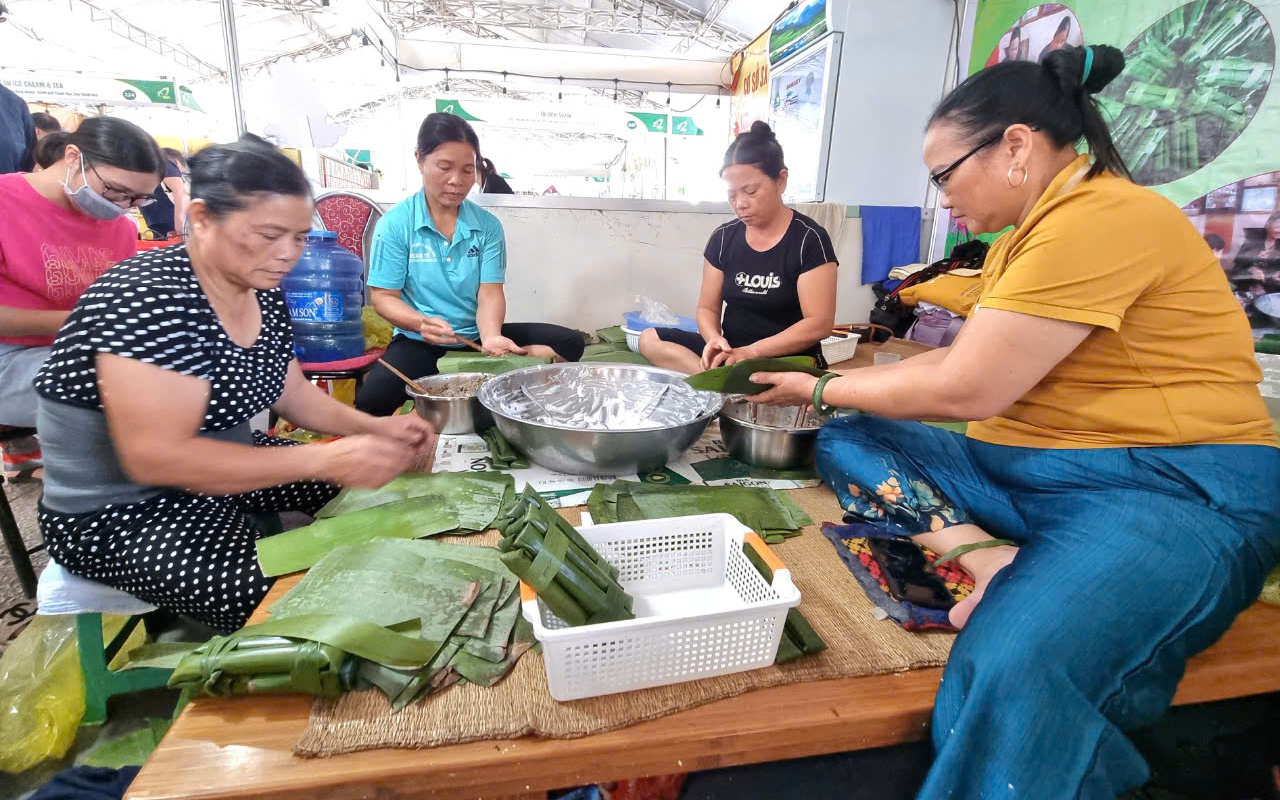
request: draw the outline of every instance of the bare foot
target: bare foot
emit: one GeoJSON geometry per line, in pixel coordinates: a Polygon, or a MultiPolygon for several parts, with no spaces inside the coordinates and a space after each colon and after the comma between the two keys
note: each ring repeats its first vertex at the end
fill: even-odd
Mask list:
{"type": "Polygon", "coordinates": [[[973,591],[964,599],[951,608],[948,615],[950,623],[957,629],[963,628],[983,596],[989,583],[1000,570],[1012,563],[1018,552],[1018,548],[1007,545],[993,547],[973,551],[961,557],[961,567],[973,577],[975,584],[973,591]]]}

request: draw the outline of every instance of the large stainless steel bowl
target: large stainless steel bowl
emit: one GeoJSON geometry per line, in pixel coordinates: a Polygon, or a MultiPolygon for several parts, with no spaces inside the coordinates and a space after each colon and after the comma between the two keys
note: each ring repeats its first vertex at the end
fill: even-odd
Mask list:
{"type": "Polygon", "coordinates": [[[419,378],[415,381],[428,393],[419,393],[406,385],[406,393],[413,398],[417,414],[431,423],[438,434],[465,434],[483,431],[493,425],[492,417],[476,398],[476,392],[490,376],[486,373],[462,372],[461,373],[441,374],[419,378]]]}
{"type": "Polygon", "coordinates": [[[491,413],[500,432],[535,463],[556,471],[584,475],[616,475],[655,470],[680,457],[698,438],[723,405],[719,395],[690,390],[680,373],[648,366],[604,363],[567,363],[528,367],[493,377],[480,388],[477,399],[491,413]],[[570,402],[540,401],[560,393],[572,401],[576,392],[582,403],[603,405],[605,414],[584,413],[570,402]],[[528,408],[519,407],[526,397],[528,408]]]}
{"type": "Polygon", "coordinates": [[[825,420],[814,413],[811,408],[765,406],[744,401],[726,403],[720,414],[721,434],[730,456],[745,463],[770,469],[787,470],[804,468],[814,464],[816,438],[821,425],[825,420]]]}

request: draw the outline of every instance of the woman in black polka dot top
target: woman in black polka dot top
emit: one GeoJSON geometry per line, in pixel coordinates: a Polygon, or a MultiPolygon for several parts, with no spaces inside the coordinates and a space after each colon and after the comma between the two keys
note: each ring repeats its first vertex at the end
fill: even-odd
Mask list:
{"type": "Polygon", "coordinates": [[[310,187],[298,166],[262,140],[248,136],[234,145],[209,147],[191,160],[190,243],[147,252],[117,264],[89,287],[64,325],[36,382],[47,477],[39,517],[50,555],[72,573],[119,589],[155,605],[191,616],[223,632],[240,628],[271,585],[257,565],[250,512],[316,511],[343,485],[377,487],[408,469],[431,444],[432,429],[416,415],[375,418],[341,404],[307,382],[294,358],[289,317],[279,284],[300,256],[313,214],[310,187]],[[306,428],[344,436],[335,442],[289,447],[249,430],[249,420],[268,407],[306,428]]]}

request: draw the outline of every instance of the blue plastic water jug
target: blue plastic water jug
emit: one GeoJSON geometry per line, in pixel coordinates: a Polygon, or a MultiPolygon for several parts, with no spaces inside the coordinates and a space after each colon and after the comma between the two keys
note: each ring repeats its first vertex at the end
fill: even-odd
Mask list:
{"type": "Polygon", "coordinates": [[[336,233],[328,231],[312,231],[307,235],[305,249],[300,259],[281,284],[292,321],[295,354],[301,362],[329,362],[354,358],[364,353],[364,346],[361,315],[364,296],[363,267],[362,260],[338,243],[336,233]]]}

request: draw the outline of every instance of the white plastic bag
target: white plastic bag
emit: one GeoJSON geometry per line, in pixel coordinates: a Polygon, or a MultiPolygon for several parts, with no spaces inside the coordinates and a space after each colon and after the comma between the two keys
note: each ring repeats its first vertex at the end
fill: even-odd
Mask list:
{"type": "Polygon", "coordinates": [[[658,327],[668,327],[676,325],[679,321],[677,315],[664,303],[648,296],[636,296],[635,300],[639,308],[640,320],[658,327]]]}

